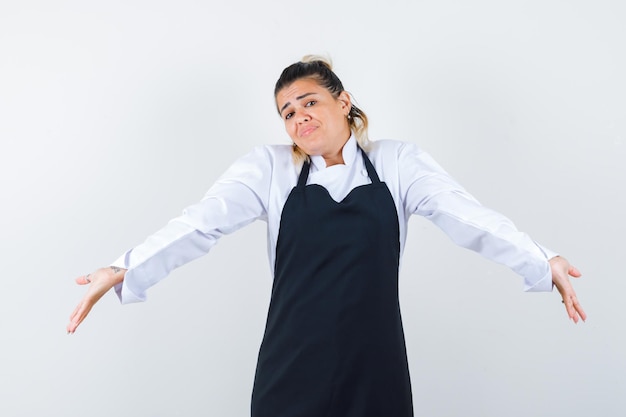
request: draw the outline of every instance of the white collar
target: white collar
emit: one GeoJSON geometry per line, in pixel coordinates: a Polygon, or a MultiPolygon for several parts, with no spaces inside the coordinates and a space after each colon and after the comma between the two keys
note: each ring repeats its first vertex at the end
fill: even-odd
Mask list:
{"type": "MultiPolygon", "coordinates": [[[[342,149],[342,157],[345,165],[350,166],[353,164],[357,154],[357,142],[355,136],[351,135],[347,142],[344,145],[342,149]]],[[[326,168],[326,163],[322,155],[314,155],[310,156],[313,168],[314,166],[316,170],[322,170],[326,168]]]]}

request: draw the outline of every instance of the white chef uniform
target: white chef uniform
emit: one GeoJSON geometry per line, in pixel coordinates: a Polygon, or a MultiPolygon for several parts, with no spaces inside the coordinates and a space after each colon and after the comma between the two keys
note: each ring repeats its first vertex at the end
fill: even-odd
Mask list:
{"type": "MultiPolygon", "coordinates": [[[[115,288],[122,303],[145,301],[147,289],[162,279],[175,268],[207,253],[222,235],[232,232],[258,219],[266,221],[268,226],[268,254],[272,271],[282,208],[290,192],[297,182],[299,167],[294,165],[290,145],[267,145],[258,147],[235,162],[208,191],[201,201],[185,209],[182,215],[172,220],[163,228],[111,264],[128,269],[123,282],[115,288]]],[[[372,141],[366,151],[381,179],[389,188],[395,203],[399,220],[401,252],[404,247],[409,217],[413,214],[422,215],[437,225],[457,244],[477,252],[489,259],[507,266],[523,277],[525,291],[551,291],[552,279],[548,260],[557,255],[533,241],[528,235],[519,231],[509,219],[481,205],[441,168],[429,155],[414,144],[391,140],[372,141]]],[[[353,188],[370,182],[362,158],[358,156],[356,140],[353,135],[342,150],[345,164],[327,167],[322,156],[313,156],[308,184],[321,184],[336,201],[341,201],[353,188]]]]}

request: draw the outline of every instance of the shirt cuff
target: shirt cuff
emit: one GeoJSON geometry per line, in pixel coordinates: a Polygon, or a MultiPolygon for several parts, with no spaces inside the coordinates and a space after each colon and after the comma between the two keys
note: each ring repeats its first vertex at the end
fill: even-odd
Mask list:
{"type": "Polygon", "coordinates": [[[525,280],[524,291],[529,292],[551,292],[553,287],[552,282],[552,274],[551,269],[548,264],[547,271],[542,278],[538,281],[532,283],[532,284],[525,280]]]}
{"type": "MultiPolygon", "coordinates": [[[[146,293],[138,295],[133,292],[127,287],[126,283],[126,279],[129,273],[132,273],[132,271],[127,271],[125,278],[121,283],[115,285],[114,289],[122,305],[123,304],[133,303],[140,302],[144,302],[146,299],[146,293]]],[[[124,269],[129,269],[128,262],[128,257],[131,251],[131,249],[118,258],[108,266],[112,266],[124,269]]]]}

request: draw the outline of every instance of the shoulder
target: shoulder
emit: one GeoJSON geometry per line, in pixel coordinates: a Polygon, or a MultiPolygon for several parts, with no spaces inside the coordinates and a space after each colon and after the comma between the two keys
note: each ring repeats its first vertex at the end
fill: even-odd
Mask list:
{"type": "Polygon", "coordinates": [[[379,139],[381,140],[370,141],[366,149],[366,153],[372,158],[378,159],[381,158],[385,159],[392,158],[402,159],[404,157],[411,154],[416,155],[423,154],[424,152],[419,146],[413,143],[399,140],[387,139],[379,139]]]}
{"type": "Polygon", "coordinates": [[[256,182],[260,181],[265,182],[270,181],[277,176],[291,171],[295,171],[293,160],[291,154],[291,145],[259,145],[254,147],[247,153],[236,159],[223,174],[219,177],[218,181],[252,181],[256,182]]]}
{"type": "Polygon", "coordinates": [[[383,139],[370,142],[367,153],[375,166],[380,167],[384,170],[395,170],[410,176],[415,176],[430,175],[435,173],[440,174],[447,174],[443,168],[437,163],[431,155],[415,143],[396,140],[383,139]]]}
{"type": "Polygon", "coordinates": [[[282,172],[295,171],[296,168],[293,160],[292,145],[272,144],[267,145],[261,145],[254,148],[253,152],[266,160],[273,172],[276,171],[282,172]]]}
{"type": "Polygon", "coordinates": [[[250,158],[262,160],[281,160],[291,158],[291,145],[271,144],[264,144],[262,145],[258,145],[253,147],[251,151],[247,154],[242,157],[244,158],[250,158]]]}
{"type": "Polygon", "coordinates": [[[238,158],[234,165],[243,164],[247,165],[251,164],[274,168],[275,167],[286,167],[290,164],[293,165],[291,146],[289,145],[266,144],[253,147],[248,153],[238,158]]]}

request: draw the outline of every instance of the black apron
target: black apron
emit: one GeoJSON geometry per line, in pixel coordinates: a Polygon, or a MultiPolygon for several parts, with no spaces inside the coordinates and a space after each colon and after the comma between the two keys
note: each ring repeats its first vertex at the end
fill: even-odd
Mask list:
{"type": "Polygon", "coordinates": [[[326,189],[318,184],[306,185],[310,167],[308,162],[304,164],[296,187],[291,192],[282,211],[276,251],[275,275],[265,333],[260,350],[252,397],[252,417],[413,417],[411,389],[398,298],[398,275],[400,250],[398,217],[393,199],[385,183],[381,182],[372,164],[365,153],[361,151],[372,184],[356,187],[339,203],[333,200],[326,189]]]}

